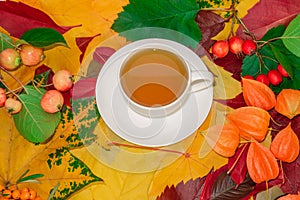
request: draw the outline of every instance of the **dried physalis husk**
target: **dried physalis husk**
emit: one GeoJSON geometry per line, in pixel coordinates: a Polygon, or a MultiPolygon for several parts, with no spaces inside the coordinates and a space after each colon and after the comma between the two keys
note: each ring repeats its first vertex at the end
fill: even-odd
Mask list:
{"type": "Polygon", "coordinates": [[[282,161],[287,162],[292,162],[298,157],[300,148],[299,145],[299,140],[297,136],[291,127],[291,126],[290,122],[287,127],[277,133],[271,144],[270,149],[276,158],[282,161]]]}
{"type": "Polygon", "coordinates": [[[259,183],[267,181],[274,179],[278,176],[279,172],[279,167],[276,159],[272,152],[261,144],[256,141],[252,141],[250,145],[247,155],[246,162],[249,175],[251,178],[255,183],[259,183]]]}
{"type": "Polygon", "coordinates": [[[212,147],[215,152],[225,157],[230,157],[234,155],[237,148],[239,144],[239,133],[237,128],[232,124],[226,124],[222,125],[216,125],[209,128],[206,135],[206,140],[211,147],[212,147]]]}
{"type": "Polygon", "coordinates": [[[284,89],[278,94],[277,99],[277,104],[276,102],[275,110],[281,114],[291,119],[297,115],[300,114],[300,92],[299,90],[289,89],[284,89]]]}
{"type": "Polygon", "coordinates": [[[227,116],[228,121],[234,124],[239,129],[239,133],[241,137],[247,140],[256,139],[254,140],[260,141],[258,142],[263,141],[267,134],[270,120],[270,116],[268,112],[266,110],[256,107],[251,106],[247,106],[245,107],[241,107],[233,111],[229,114],[227,116]]]}
{"type": "Polygon", "coordinates": [[[272,109],[276,104],[276,100],[274,92],[266,85],[264,83],[254,80],[248,79],[244,79],[243,77],[242,81],[243,89],[243,96],[245,101],[248,106],[253,106],[268,110],[272,109]]]}
{"type": "Polygon", "coordinates": [[[289,194],[281,197],[276,200],[300,200],[300,192],[297,193],[299,194],[289,194]]]}

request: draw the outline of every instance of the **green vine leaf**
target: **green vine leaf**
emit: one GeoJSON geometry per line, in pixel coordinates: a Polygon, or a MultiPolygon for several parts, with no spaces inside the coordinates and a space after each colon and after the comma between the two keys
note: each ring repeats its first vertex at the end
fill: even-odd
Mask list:
{"type": "Polygon", "coordinates": [[[40,100],[42,96],[46,91],[40,88],[38,92],[33,86],[25,86],[27,93],[23,93],[19,95],[19,99],[20,99],[22,103],[22,107],[21,111],[17,114],[13,115],[14,120],[16,127],[22,136],[29,141],[35,143],[40,143],[44,142],[53,135],[57,126],[60,122],[61,116],[60,112],[52,114],[47,113],[41,108],[40,104],[40,100]]]}
{"type": "Polygon", "coordinates": [[[291,21],[284,33],[282,37],[282,40],[287,49],[294,54],[299,57],[300,57],[300,25],[299,27],[300,21],[300,14],[299,14],[291,21]]]}
{"type": "Polygon", "coordinates": [[[67,47],[68,46],[63,36],[57,31],[53,29],[49,28],[34,28],[27,31],[21,36],[20,40],[22,45],[24,42],[25,41],[34,46],[46,49],[49,49],[59,45],[65,46],[67,47]]]}
{"type": "Polygon", "coordinates": [[[124,7],[124,11],[120,13],[112,26],[112,29],[119,33],[134,29],[141,28],[157,27],[169,29],[177,31],[186,35],[198,42],[201,40],[202,36],[201,32],[195,20],[199,8],[196,1],[192,0],[179,1],[165,0],[164,1],[158,0],[130,0],[130,3],[124,7]]]}
{"type": "Polygon", "coordinates": [[[14,48],[13,43],[14,45],[14,43],[11,38],[7,35],[0,32],[0,52],[7,48],[14,48]]]}

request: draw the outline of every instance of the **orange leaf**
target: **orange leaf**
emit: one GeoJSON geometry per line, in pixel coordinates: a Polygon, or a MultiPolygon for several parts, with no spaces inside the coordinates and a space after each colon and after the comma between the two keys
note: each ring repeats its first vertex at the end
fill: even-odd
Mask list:
{"type": "Polygon", "coordinates": [[[272,109],[276,104],[276,100],[274,92],[266,85],[258,81],[254,80],[246,79],[242,79],[243,91],[243,96],[245,101],[248,106],[253,106],[268,110],[272,109]]]}
{"type": "Polygon", "coordinates": [[[209,128],[206,137],[206,139],[209,145],[212,146],[214,151],[219,154],[225,157],[230,157],[234,155],[237,148],[239,144],[239,133],[237,128],[232,124],[225,124],[223,125],[216,125],[209,128]]]}
{"type": "Polygon", "coordinates": [[[269,121],[270,121],[270,117],[269,113],[265,110],[257,107],[249,106],[245,106],[247,107],[242,107],[237,109],[233,111],[229,114],[227,115],[227,119],[231,122],[236,125],[240,132],[239,132],[241,137],[248,140],[254,139],[260,142],[263,141],[268,131],[269,121]]]}
{"type": "Polygon", "coordinates": [[[261,144],[256,141],[252,141],[250,145],[247,155],[247,159],[246,162],[249,174],[251,178],[255,183],[259,183],[274,179],[278,176],[279,172],[279,167],[276,159],[272,152],[261,144]]]}
{"type": "Polygon", "coordinates": [[[277,98],[277,102],[275,108],[276,111],[285,116],[291,119],[297,115],[300,114],[300,92],[299,90],[289,89],[284,89],[278,94],[277,98]]]}
{"type": "Polygon", "coordinates": [[[291,124],[288,124],[288,126],[282,130],[276,135],[271,144],[270,148],[275,157],[285,162],[292,162],[298,157],[299,153],[299,140],[297,136],[291,127],[291,124]]]}

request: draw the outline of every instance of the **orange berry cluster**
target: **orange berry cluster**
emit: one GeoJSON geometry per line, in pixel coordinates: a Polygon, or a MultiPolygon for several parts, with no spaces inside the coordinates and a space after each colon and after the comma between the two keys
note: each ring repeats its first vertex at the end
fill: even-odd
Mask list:
{"type": "Polygon", "coordinates": [[[25,187],[20,190],[16,188],[13,188],[9,189],[2,186],[0,186],[1,187],[0,194],[0,200],[8,200],[6,199],[13,200],[17,199],[20,200],[41,200],[43,199],[39,196],[38,196],[36,191],[32,189],[25,187]]]}

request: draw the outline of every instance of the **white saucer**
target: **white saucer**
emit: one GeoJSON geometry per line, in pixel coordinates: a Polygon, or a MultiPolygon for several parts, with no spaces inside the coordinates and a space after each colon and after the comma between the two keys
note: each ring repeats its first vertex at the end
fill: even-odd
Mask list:
{"type": "Polygon", "coordinates": [[[150,42],[162,44],[163,43],[176,49],[180,49],[179,54],[184,58],[188,57],[187,63],[193,67],[202,70],[207,70],[207,68],[199,57],[188,48],[180,44],[168,40],[156,39],[145,39],[127,45],[115,52],[106,62],[99,73],[96,85],[96,102],[101,116],[110,129],[116,134],[125,140],[138,145],[154,147],[170,145],[178,142],[193,134],[205,120],[211,107],[213,98],[213,90],[212,86],[201,91],[191,93],[187,99],[182,105],[180,109],[163,118],[149,118],[137,113],[128,106],[128,103],[123,96],[120,90],[118,82],[118,72],[122,62],[128,54],[135,49],[147,44],[150,42]]]}

